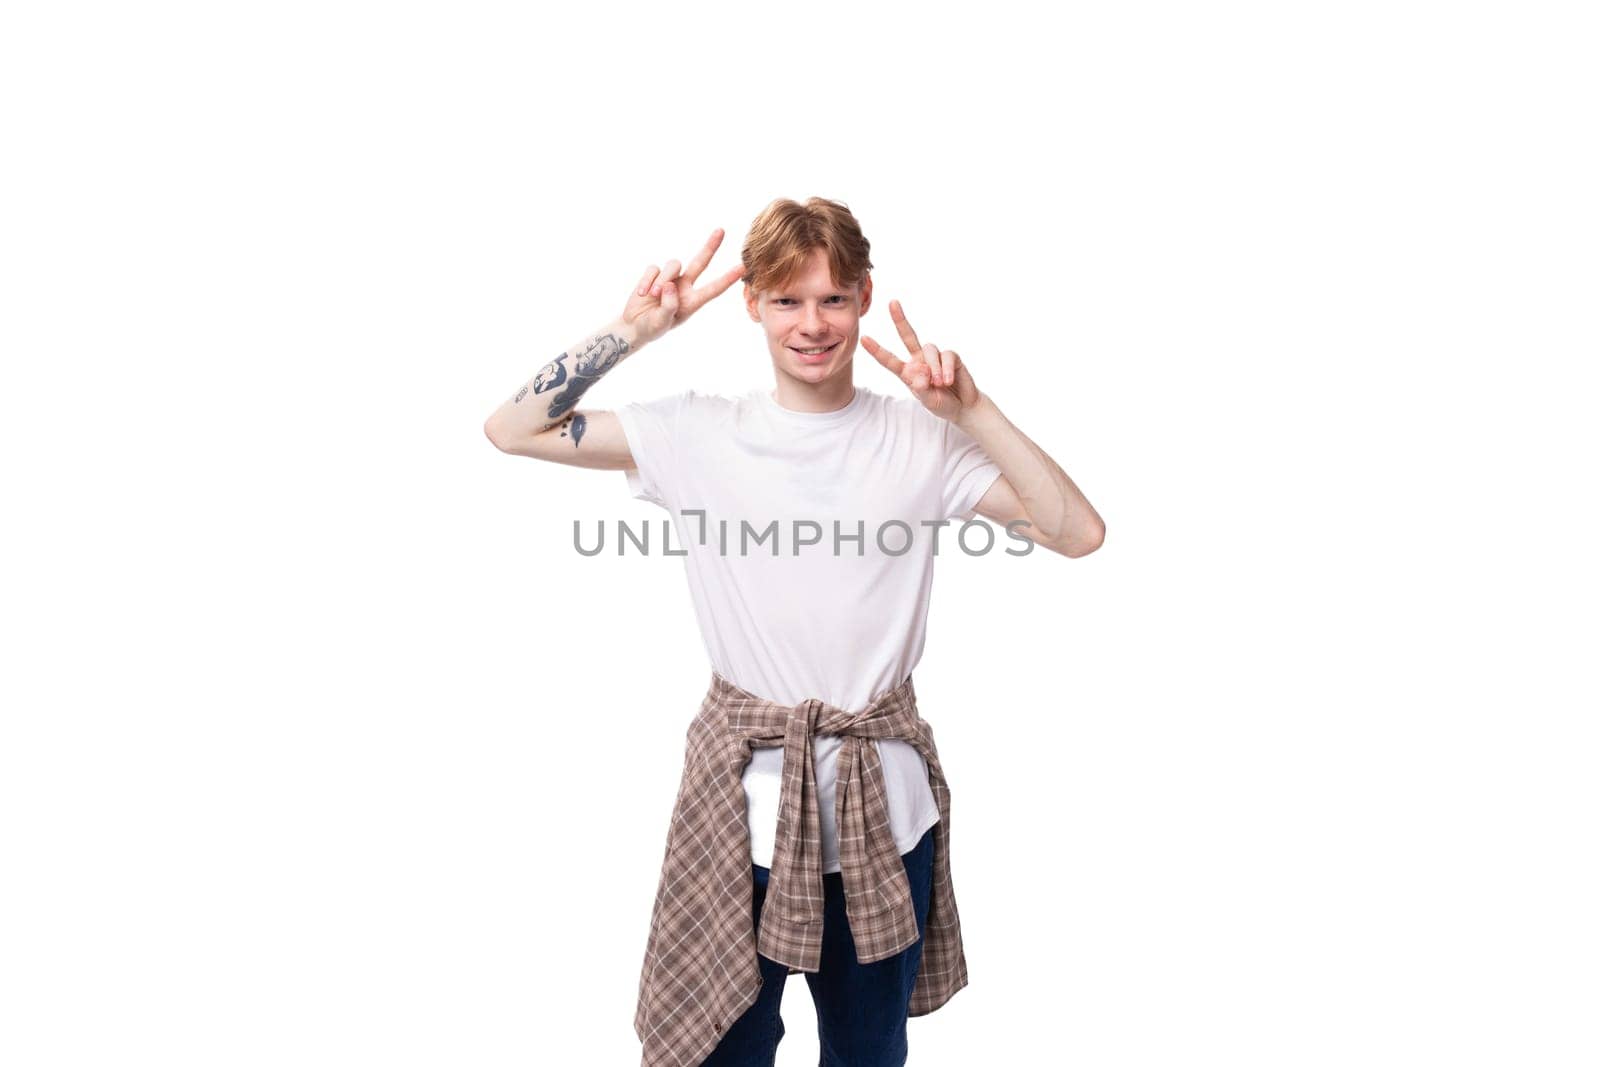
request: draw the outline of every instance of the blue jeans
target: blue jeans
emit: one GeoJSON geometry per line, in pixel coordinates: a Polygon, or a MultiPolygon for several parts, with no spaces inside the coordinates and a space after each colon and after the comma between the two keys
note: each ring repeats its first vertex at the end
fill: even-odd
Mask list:
{"type": "MultiPolygon", "coordinates": [[[[902,1067],[908,1056],[906,1028],[910,1001],[921,962],[923,943],[920,939],[899,954],[864,965],[857,962],[845,909],[842,873],[824,873],[824,928],[819,972],[804,972],[817,1013],[822,1067],[902,1067]]],[[[779,1008],[789,967],[757,955],[763,980],[757,1000],[727,1031],[710,1056],[702,1062],[705,1067],[772,1067],[778,1045],[785,1032],[779,1008]]],[[[924,933],[931,893],[934,829],[930,828],[911,851],[903,855],[919,933],[924,933]]],[[[769,868],[752,864],[754,917],[757,928],[770,874],[769,868]]]]}

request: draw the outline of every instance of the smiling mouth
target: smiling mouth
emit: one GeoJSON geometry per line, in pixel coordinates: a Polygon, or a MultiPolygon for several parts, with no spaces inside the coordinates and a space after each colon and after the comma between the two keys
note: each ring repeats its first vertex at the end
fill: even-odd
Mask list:
{"type": "Polygon", "coordinates": [[[804,358],[816,359],[829,354],[838,347],[838,342],[818,350],[809,350],[789,346],[791,351],[804,358]]]}

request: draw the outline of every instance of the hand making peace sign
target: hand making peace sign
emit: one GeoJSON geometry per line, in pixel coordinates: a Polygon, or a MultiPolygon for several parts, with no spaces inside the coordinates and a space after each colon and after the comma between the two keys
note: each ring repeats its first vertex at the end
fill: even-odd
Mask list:
{"type": "Polygon", "coordinates": [[[723,292],[743,274],[742,262],[700,289],[694,289],[693,285],[708,264],[722,241],[725,232],[719,228],[714,231],[706,244],[680,272],[679,260],[670,260],[661,268],[651,265],[645,272],[628,300],[621,318],[637,331],[637,344],[641,345],[660,336],[688,319],[698,309],[723,292]]]}
{"type": "Polygon", "coordinates": [[[981,395],[965,365],[955,351],[938,349],[934,344],[921,345],[898,301],[890,300],[890,314],[911,357],[910,361],[901,361],[868,336],[862,335],[860,343],[887,369],[898,376],[930,412],[948,420],[954,420],[965,410],[977,404],[981,395]]]}

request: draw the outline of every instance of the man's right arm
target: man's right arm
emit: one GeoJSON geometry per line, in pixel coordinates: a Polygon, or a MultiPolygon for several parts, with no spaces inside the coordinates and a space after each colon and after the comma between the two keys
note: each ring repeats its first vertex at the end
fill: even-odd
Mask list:
{"type": "Polygon", "coordinates": [[[613,412],[577,410],[577,401],[597,381],[629,355],[684,321],[741,277],[744,267],[738,264],[703,287],[693,287],[719,246],[725,232],[719,228],[686,266],[670,259],[659,269],[652,264],[644,272],[618,318],[551,361],[488,418],[483,429],[500,451],[579,466],[603,469],[628,469],[636,466],[618,418],[613,412]]]}
{"type": "Polygon", "coordinates": [[[487,419],[483,429],[489,440],[505,453],[598,469],[627,469],[635,465],[619,421],[612,411],[580,409],[575,406],[586,390],[644,345],[634,327],[619,319],[583,339],[547,364],[487,419]]]}

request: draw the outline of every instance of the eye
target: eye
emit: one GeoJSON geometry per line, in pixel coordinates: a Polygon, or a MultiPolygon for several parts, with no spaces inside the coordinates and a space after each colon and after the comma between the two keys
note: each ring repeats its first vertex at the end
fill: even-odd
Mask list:
{"type": "Polygon", "coordinates": [[[845,299],[842,295],[834,295],[829,298],[830,301],[837,301],[843,303],[845,299]]]}

